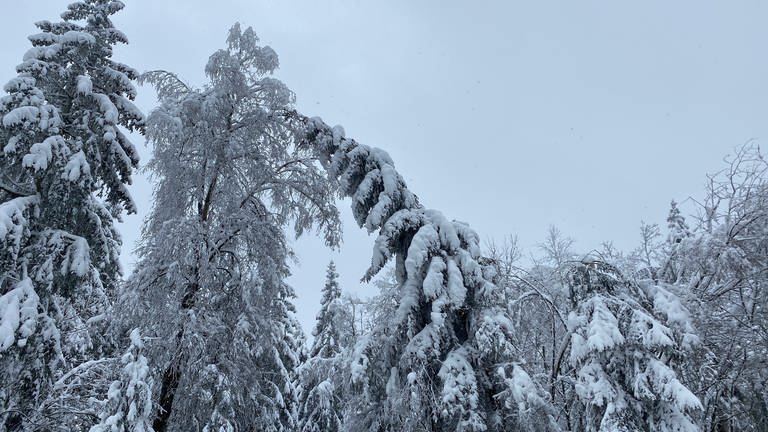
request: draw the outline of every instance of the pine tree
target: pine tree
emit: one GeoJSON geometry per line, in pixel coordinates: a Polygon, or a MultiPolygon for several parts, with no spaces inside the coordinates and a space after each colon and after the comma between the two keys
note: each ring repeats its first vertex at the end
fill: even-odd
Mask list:
{"type": "Polygon", "coordinates": [[[137,93],[131,81],[138,77],[136,71],[111,59],[114,44],[127,42],[126,36],[114,27],[109,17],[124,7],[119,1],[87,0],[70,4],[58,23],[43,21],[36,24],[42,32],[29,37],[33,45],[17,68],[18,75],[5,85],[6,96],[0,98],[0,135],[3,139],[0,161],[0,303],[0,425],[9,430],[73,428],[81,422],[74,418],[89,414],[80,388],[69,394],[53,394],[54,389],[72,389],[60,381],[86,372],[89,358],[98,358],[106,348],[101,327],[121,272],[118,257],[120,241],[113,222],[123,211],[134,212],[136,208],[126,188],[138,160],[136,151],[119,127],[141,132],[144,117],[131,101],[137,93]]]}
{"type": "Polygon", "coordinates": [[[613,431],[639,432],[662,431],[694,432],[699,430],[692,416],[702,407],[699,399],[680,381],[675,366],[697,341],[690,324],[688,313],[677,298],[661,287],[647,283],[637,285],[628,281],[613,267],[604,263],[590,260],[574,266],[570,272],[570,293],[573,309],[567,318],[571,334],[570,361],[575,370],[575,389],[584,407],[582,419],[584,432],[613,431]]]}
{"type": "Polygon", "coordinates": [[[298,375],[299,401],[300,406],[299,417],[300,431],[305,432],[329,432],[342,430],[342,409],[340,392],[342,379],[339,375],[342,368],[340,363],[342,350],[339,313],[341,294],[335,265],[332,260],[328,266],[325,286],[322,291],[321,307],[313,334],[315,338],[311,347],[309,359],[300,366],[298,375]]]}
{"type": "Polygon", "coordinates": [[[152,407],[152,391],[153,381],[150,375],[147,359],[142,353],[144,345],[138,328],[130,332],[130,348],[120,359],[121,368],[119,378],[111,384],[99,424],[92,427],[89,432],[153,432],[150,422],[152,407]]]}
{"type": "Polygon", "coordinates": [[[461,431],[504,430],[514,426],[524,430],[551,430],[557,427],[551,420],[546,401],[513,357],[511,334],[514,328],[503,303],[503,294],[491,283],[492,267],[481,264],[479,236],[465,224],[449,220],[438,211],[425,209],[406,185],[389,156],[382,150],[365,146],[345,137],[341,127],[331,128],[318,119],[305,119],[307,130],[303,145],[315,150],[332,178],[337,180],[341,194],[350,197],[356,222],[370,232],[378,231],[372,264],[364,278],[371,279],[390,259],[395,258],[399,294],[397,311],[390,321],[377,324],[372,333],[358,342],[350,365],[352,391],[359,396],[351,396],[345,427],[351,430],[389,431],[412,430],[454,430],[461,431]]]}
{"type": "Polygon", "coordinates": [[[331,186],[308,151],[297,148],[296,139],[302,125],[281,115],[292,108],[294,97],[289,88],[271,76],[279,64],[274,50],[260,45],[252,29],[236,25],[230,30],[226,48],[213,53],[204,69],[210,82],[202,89],[190,88],[170,72],[156,71],[143,76],[157,88],[161,104],[148,118],[147,135],[155,150],[148,166],[158,180],[155,192],[155,205],[145,225],[139,251],[142,258],[121,299],[121,314],[126,322],[141,323],[154,342],[148,345],[148,355],[156,373],[159,405],[152,424],[156,431],[231,430],[288,431],[296,428],[297,402],[294,373],[299,360],[301,333],[294,316],[293,290],[285,281],[289,273],[288,260],[293,256],[284,230],[291,226],[297,236],[314,227],[322,231],[329,246],[338,244],[340,224],[331,186]]]}

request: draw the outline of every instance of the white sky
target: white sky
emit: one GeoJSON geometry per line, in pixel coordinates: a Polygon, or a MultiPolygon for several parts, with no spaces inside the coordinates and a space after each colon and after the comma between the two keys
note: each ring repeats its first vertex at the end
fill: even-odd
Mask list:
{"type": "MultiPolygon", "coordinates": [[[[768,137],[768,62],[764,53],[768,34],[768,5],[761,1],[560,1],[395,1],[161,0],[125,1],[127,8],[114,18],[117,26],[127,34],[132,44],[118,49],[116,59],[141,70],[165,69],[177,72],[188,81],[200,86],[207,57],[224,45],[228,28],[236,21],[253,28],[281,57],[279,77],[296,92],[300,111],[344,126],[348,136],[388,151],[413,190],[428,207],[439,209],[450,217],[468,222],[485,238],[517,234],[523,246],[532,250],[552,223],[577,240],[578,249],[589,250],[605,239],[626,250],[635,245],[640,220],[663,223],[670,199],[682,200],[701,193],[705,173],[721,168],[721,157],[748,140],[768,137]]],[[[374,293],[357,282],[368,264],[373,240],[355,227],[345,202],[346,240],[341,253],[332,253],[310,238],[295,245],[302,261],[291,280],[298,294],[299,318],[308,330],[312,326],[328,259],[336,259],[344,289],[367,295],[374,293]]],[[[25,36],[36,32],[33,21],[56,20],[69,1],[0,1],[0,82],[11,78],[29,44],[25,36]]],[[[126,218],[123,228],[126,266],[143,216],[150,207],[150,186],[139,176],[132,190],[142,214],[126,218]]],[[[140,89],[139,105],[148,112],[155,100],[151,89],[140,89]]],[[[149,152],[140,136],[134,139],[146,162],[149,152]]]]}

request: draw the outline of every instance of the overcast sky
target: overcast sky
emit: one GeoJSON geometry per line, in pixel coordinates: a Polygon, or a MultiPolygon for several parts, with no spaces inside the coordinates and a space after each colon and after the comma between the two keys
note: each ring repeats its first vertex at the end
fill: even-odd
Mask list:
{"type": "MultiPolygon", "coordinates": [[[[470,224],[485,238],[515,234],[530,252],[552,223],[577,240],[579,250],[590,250],[606,239],[627,250],[635,245],[640,221],[663,223],[670,201],[700,195],[705,173],[720,169],[722,157],[751,138],[763,144],[768,136],[768,63],[764,48],[768,37],[768,11],[763,1],[561,1],[315,1],[237,0],[126,1],[127,8],[114,18],[117,26],[126,33],[132,43],[117,50],[116,59],[140,70],[163,69],[174,71],[193,84],[202,85],[207,56],[224,46],[227,31],[235,21],[254,28],[263,41],[278,52],[282,64],[277,76],[296,92],[298,109],[306,114],[321,116],[328,124],[342,124],[350,137],[388,151],[406,180],[425,205],[470,224]]],[[[373,240],[353,225],[348,204],[344,202],[345,243],[340,253],[328,251],[317,241],[305,238],[295,245],[302,262],[293,278],[300,318],[306,329],[312,327],[328,259],[336,259],[344,288],[365,295],[374,293],[357,282],[368,264],[373,240]]],[[[0,1],[0,81],[8,81],[29,45],[25,37],[35,32],[34,21],[56,20],[69,1],[0,1]]],[[[151,187],[139,176],[132,190],[142,214],[123,223],[124,261],[130,269],[130,253],[142,219],[151,204],[151,187]]],[[[138,105],[148,112],[155,101],[152,89],[142,88],[138,105]]],[[[134,138],[146,162],[150,154],[141,137],[134,138]]]]}

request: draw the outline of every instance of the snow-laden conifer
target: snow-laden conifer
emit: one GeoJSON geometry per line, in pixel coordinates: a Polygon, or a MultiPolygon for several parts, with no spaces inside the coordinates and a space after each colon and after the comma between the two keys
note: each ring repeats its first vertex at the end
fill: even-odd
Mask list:
{"type": "Polygon", "coordinates": [[[91,428],[89,432],[152,432],[151,421],[153,380],[150,374],[147,358],[143,355],[144,343],[141,337],[139,329],[133,329],[130,334],[130,347],[119,360],[120,375],[110,386],[108,392],[108,398],[105,402],[100,417],[100,422],[91,428]]]}
{"type": "Polygon", "coordinates": [[[672,200],[670,206],[667,222],[668,229],[667,242],[671,244],[679,244],[684,239],[691,236],[691,232],[686,221],[679,208],[676,201],[672,200]]]}
{"type": "Polygon", "coordinates": [[[575,389],[584,407],[582,418],[585,432],[630,431],[634,432],[659,431],[694,432],[699,430],[692,417],[701,407],[700,401],[680,380],[675,366],[697,341],[690,324],[690,317],[678,299],[668,291],[649,282],[638,284],[628,281],[613,267],[604,263],[590,260],[573,266],[570,272],[569,294],[574,308],[568,317],[568,325],[571,332],[570,361],[575,370],[575,389]]]}
{"type": "Polygon", "coordinates": [[[341,362],[342,358],[342,337],[340,309],[341,292],[335,265],[332,260],[328,265],[325,285],[322,290],[321,308],[317,316],[317,322],[313,331],[314,340],[309,353],[309,358],[298,368],[299,423],[301,432],[329,432],[342,430],[342,420],[343,396],[341,392],[341,383],[343,382],[341,362]]]}
{"type": "Polygon", "coordinates": [[[514,360],[510,336],[514,329],[503,302],[503,296],[491,282],[491,267],[482,265],[478,235],[464,223],[448,220],[440,211],[425,209],[407,186],[388,155],[382,150],[365,146],[345,137],[341,127],[331,128],[318,119],[306,119],[307,130],[304,144],[316,152],[343,195],[351,198],[355,221],[370,232],[378,231],[371,266],[364,277],[369,280],[394,257],[399,285],[398,305],[394,316],[385,322],[377,323],[372,333],[358,342],[350,367],[352,387],[358,396],[351,396],[346,427],[350,430],[393,431],[408,430],[447,430],[468,431],[501,430],[512,428],[547,430],[557,426],[549,421],[547,401],[514,360]]]}
{"type": "Polygon", "coordinates": [[[274,50],[260,44],[253,30],[236,25],[230,30],[226,48],[213,53],[204,69],[209,81],[202,89],[191,88],[170,72],[148,72],[143,78],[157,88],[160,104],[148,118],[147,136],[155,151],[148,166],[156,180],[155,205],[147,220],[138,252],[141,258],[121,300],[121,313],[126,321],[140,323],[154,343],[148,345],[148,358],[155,369],[158,406],[152,423],[155,431],[231,430],[286,431],[297,427],[297,405],[294,373],[301,344],[300,329],[293,316],[293,289],[285,283],[292,254],[285,231],[290,226],[297,236],[314,227],[322,231],[329,246],[338,244],[339,222],[331,187],[311,153],[294,145],[302,125],[281,115],[292,108],[294,93],[271,75],[279,64],[274,50]]]}
{"type": "Polygon", "coordinates": [[[80,422],[76,418],[90,413],[84,402],[85,389],[65,385],[93,364],[85,361],[103,354],[102,327],[120,272],[118,257],[120,241],[113,222],[123,211],[134,212],[136,208],[126,188],[137,161],[137,153],[120,128],[142,130],[143,116],[131,101],[136,93],[132,82],[138,75],[133,69],[112,59],[114,44],[127,43],[126,36],[114,27],[109,17],[124,7],[120,1],[88,0],[72,3],[62,15],[62,22],[38,21],[40,32],[29,37],[32,46],[17,69],[18,74],[3,87],[7,95],[0,98],[0,344],[0,426],[10,429],[58,430],[80,422]],[[74,393],[55,394],[58,390],[75,388],[74,393]]]}
{"type": "Polygon", "coordinates": [[[680,255],[681,243],[692,236],[690,229],[676,202],[672,199],[667,219],[667,237],[663,249],[664,261],[660,277],[664,282],[671,283],[675,283],[682,277],[681,270],[682,264],[680,255]]]}
{"type": "Polygon", "coordinates": [[[342,325],[336,317],[341,297],[341,289],[338,282],[338,275],[335,264],[332,260],[327,267],[326,282],[322,290],[321,308],[317,316],[317,322],[313,331],[314,340],[309,353],[310,357],[323,357],[328,358],[332,357],[340,352],[341,331],[338,326],[342,325]]]}

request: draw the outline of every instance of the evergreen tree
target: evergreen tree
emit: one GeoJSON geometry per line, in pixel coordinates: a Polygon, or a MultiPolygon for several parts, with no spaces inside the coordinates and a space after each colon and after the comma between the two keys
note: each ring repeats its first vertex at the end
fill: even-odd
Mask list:
{"type": "Polygon", "coordinates": [[[0,360],[0,427],[6,430],[76,430],[92,413],[85,403],[86,388],[75,388],[74,393],[54,394],[54,389],[73,389],[60,380],[73,379],[94,364],[85,360],[100,357],[105,349],[102,327],[120,272],[118,257],[120,240],[113,223],[123,211],[134,212],[136,208],[126,188],[138,160],[136,151],[119,127],[142,131],[143,115],[131,102],[137,93],[131,81],[138,77],[136,71],[111,59],[114,44],[127,42],[126,36],[114,27],[109,17],[124,7],[119,1],[87,0],[70,4],[58,23],[43,21],[36,23],[41,32],[29,37],[33,45],[17,68],[18,75],[3,87],[8,94],[0,99],[2,151],[0,158],[0,360]]]}
{"type": "Polygon", "coordinates": [[[670,210],[667,218],[668,230],[667,242],[670,244],[679,244],[684,239],[692,235],[684,217],[681,213],[676,202],[672,199],[670,206],[670,210]]]}
{"type": "Polygon", "coordinates": [[[156,339],[147,349],[158,380],[158,408],[153,421],[155,431],[222,430],[288,431],[297,427],[297,404],[294,372],[299,360],[300,329],[293,315],[293,289],[284,282],[289,274],[288,261],[292,255],[284,229],[291,226],[297,236],[314,227],[323,231],[327,245],[338,245],[340,224],[331,186],[308,151],[296,147],[296,137],[302,125],[281,115],[292,108],[294,96],[285,85],[271,76],[279,64],[272,48],[260,46],[254,31],[236,25],[230,30],[226,48],[211,55],[205,69],[209,82],[203,89],[190,88],[169,72],[155,71],[143,77],[157,88],[161,104],[148,118],[147,135],[155,150],[148,166],[157,179],[154,207],[146,223],[138,253],[142,257],[121,300],[121,313],[126,323],[139,323],[156,339]]]}
{"type": "Polygon", "coordinates": [[[668,283],[675,283],[680,278],[684,276],[680,274],[681,266],[680,253],[681,243],[685,240],[690,238],[692,234],[686,222],[685,218],[681,213],[676,202],[672,199],[667,220],[668,229],[666,242],[663,248],[665,259],[661,274],[661,279],[668,283]]]}
{"type": "Polygon", "coordinates": [[[317,322],[312,334],[315,338],[310,353],[310,357],[319,357],[329,358],[334,356],[340,352],[340,343],[341,339],[338,319],[336,317],[338,306],[338,302],[341,297],[341,290],[338,283],[338,274],[334,263],[332,260],[328,265],[325,285],[322,291],[321,308],[317,317],[317,322]]]}
{"type": "Polygon", "coordinates": [[[149,369],[146,357],[142,353],[144,345],[138,329],[133,329],[130,334],[130,349],[120,358],[121,369],[119,378],[111,384],[108,393],[108,397],[102,412],[100,423],[92,427],[89,432],[152,432],[151,422],[153,380],[149,373],[149,369]]]}
{"type": "Polygon", "coordinates": [[[310,357],[299,369],[298,376],[299,380],[300,428],[301,432],[329,432],[342,430],[342,412],[340,386],[342,380],[340,376],[341,333],[339,327],[342,323],[339,316],[340,309],[341,290],[338,283],[335,264],[332,260],[328,266],[325,286],[322,291],[321,307],[313,333],[314,339],[310,352],[310,357]]]}
{"type": "Polygon", "coordinates": [[[474,431],[516,428],[523,430],[551,430],[557,427],[550,419],[548,405],[530,378],[513,359],[511,337],[513,326],[506,312],[502,294],[491,282],[493,268],[481,264],[478,235],[465,224],[448,220],[439,211],[425,209],[409,189],[386,153],[345,138],[341,127],[331,128],[318,119],[304,119],[307,125],[304,145],[315,150],[332,178],[337,180],[341,194],[352,198],[353,213],[359,225],[371,232],[379,230],[371,266],[364,278],[371,279],[391,258],[395,259],[399,296],[396,314],[388,322],[377,323],[372,333],[358,343],[350,366],[352,391],[360,396],[351,396],[345,426],[349,430],[369,431],[440,430],[474,431]]]}
{"type": "Polygon", "coordinates": [[[570,293],[573,309],[567,318],[571,333],[570,361],[575,370],[575,388],[584,408],[579,430],[587,432],[610,431],[642,432],[663,431],[694,432],[699,430],[692,419],[695,412],[701,409],[701,402],[679,379],[675,366],[693,346],[697,339],[692,330],[688,313],[678,300],[665,289],[645,282],[638,285],[628,281],[612,266],[598,261],[585,261],[570,270],[570,293]]]}

